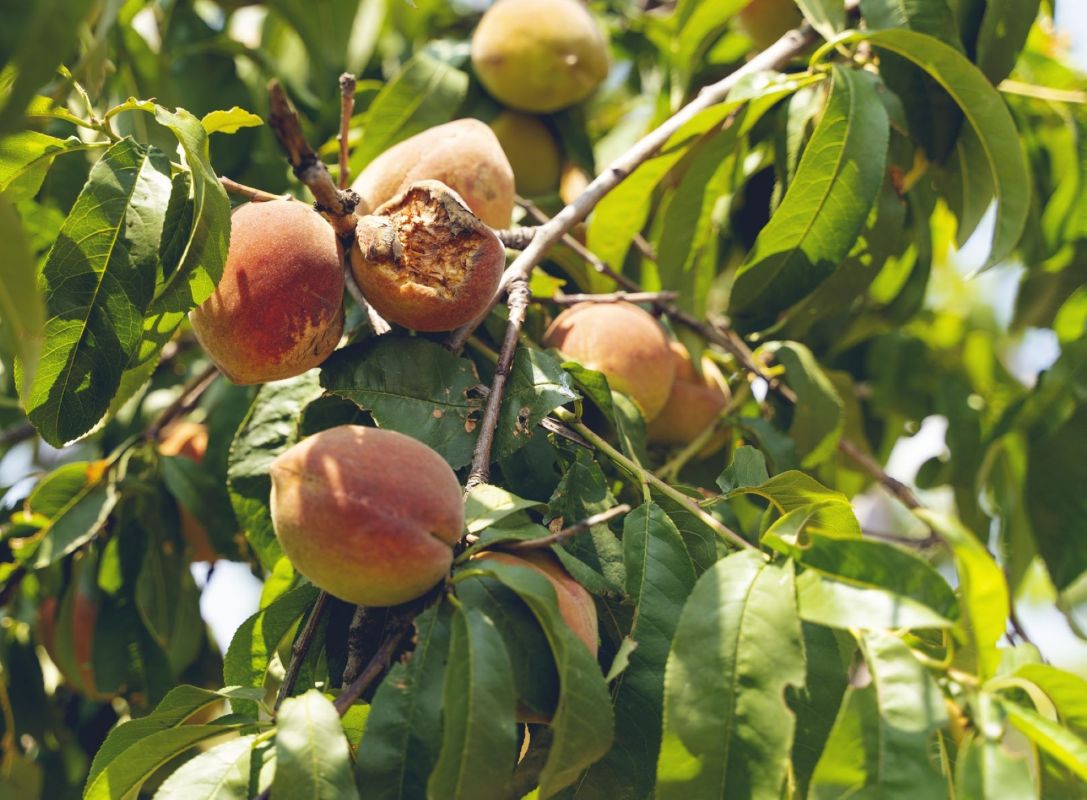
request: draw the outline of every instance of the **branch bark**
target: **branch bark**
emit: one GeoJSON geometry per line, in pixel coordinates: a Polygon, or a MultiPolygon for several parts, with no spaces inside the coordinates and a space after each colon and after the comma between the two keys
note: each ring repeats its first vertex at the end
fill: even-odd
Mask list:
{"type": "Polygon", "coordinates": [[[338,80],[341,94],[341,110],[340,129],[338,137],[339,145],[339,190],[345,190],[349,187],[350,175],[348,163],[349,151],[349,134],[350,122],[354,109],[354,98],[357,82],[355,76],[350,73],[343,73],[338,80]]]}
{"type": "Polygon", "coordinates": [[[320,591],[308,616],[305,625],[300,634],[292,645],[291,656],[283,681],[280,686],[274,705],[274,710],[278,710],[284,700],[290,695],[301,669],[302,663],[315,635],[321,615],[326,607],[329,597],[326,592],[320,591]]]}
{"type": "Polygon", "coordinates": [[[537,539],[508,543],[500,546],[502,550],[511,551],[522,551],[536,549],[545,549],[589,530],[596,525],[603,524],[617,517],[628,513],[631,509],[630,505],[624,503],[589,517],[549,535],[537,539]]]}

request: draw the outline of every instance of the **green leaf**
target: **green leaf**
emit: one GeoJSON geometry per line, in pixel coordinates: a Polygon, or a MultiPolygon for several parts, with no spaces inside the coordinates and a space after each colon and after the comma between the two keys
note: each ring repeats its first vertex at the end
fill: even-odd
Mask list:
{"type": "Polygon", "coordinates": [[[785,369],[785,380],[798,396],[788,434],[795,443],[802,467],[810,468],[825,461],[835,454],[845,425],[844,405],[831,382],[807,347],[797,342],[784,342],[770,344],[767,348],[785,369]]]}
{"type": "Polygon", "coordinates": [[[818,507],[800,507],[778,520],[763,537],[763,543],[792,558],[800,564],[858,587],[882,589],[899,596],[912,599],[927,606],[942,616],[952,619],[958,618],[957,602],[953,591],[944,578],[926,562],[907,550],[887,543],[864,539],[844,539],[807,532],[805,523],[814,516],[818,507]]]}
{"type": "Polygon", "coordinates": [[[849,34],[847,41],[866,39],[879,48],[890,51],[909,60],[934,78],[951,96],[962,110],[977,137],[986,159],[994,188],[997,205],[996,219],[991,249],[985,267],[1000,263],[1013,251],[1023,232],[1029,212],[1032,184],[1019,134],[1004,101],[980,71],[955,49],[933,37],[913,31],[891,30],[849,34]]]}
{"type": "Polygon", "coordinates": [[[535,430],[539,422],[557,407],[575,401],[577,397],[568,374],[562,369],[560,361],[550,352],[523,346],[517,350],[502,404],[491,460],[506,457],[520,449],[532,435],[544,435],[535,430]]]}
{"type": "Polygon", "coordinates": [[[812,779],[810,797],[814,800],[849,797],[889,797],[920,800],[949,796],[946,781],[932,766],[929,756],[932,735],[946,723],[945,702],[938,686],[901,640],[889,633],[872,631],[859,639],[871,676],[871,683],[863,688],[850,688],[812,779]]]}
{"type": "Polygon", "coordinates": [[[126,139],[112,146],[92,168],[90,175],[46,259],[40,278],[47,309],[43,355],[25,400],[28,416],[46,442],[58,447],[85,434],[96,425],[108,409],[124,369],[140,344],[144,314],[154,291],[159,242],[170,191],[169,166],[164,154],[126,139]]]}
{"type": "Polygon", "coordinates": [[[480,484],[470,488],[465,500],[465,514],[466,526],[469,533],[477,533],[520,511],[531,508],[539,508],[545,505],[536,501],[523,499],[500,487],[489,484],[480,484]]]}
{"type": "Polygon", "coordinates": [[[796,4],[801,10],[806,20],[822,36],[826,39],[830,39],[845,28],[846,20],[845,7],[842,0],[796,0],[796,4]]]}
{"type": "Polygon", "coordinates": [[[1082,780],[1087,781],[1087,741],[1057,723],[1042,716],[1035,711],[1003,699],[1001,705],[1013,725],[1043,751],[1070,770],[1082,780]]]}
{"type": "Polygon", "coordinates": [[[998,84],[1011,73],[1027,40],[1030,31],[1038,15],[1041,0],[988,0],[977,40],[975,62],[993,85],[998,84]]]}
{"type": "Polygon", "coordinates": [[[445,458],[455,470],[471,462],[481,401],[470,392],[480,382],[470,361],[457,357],[438,344],[424,339],[384,336],[363,345],[338,351],[321,368],[321,385],[331,393],[345,398],[370,411],[380,427],[405,433],[429,445],[445,458]]]}
{"type": "Polygon", "coordinates": [[[260,747],[255,734],[233,739],[206,750],[184,764],[164,781],[155,794],[153,800],[191,800],[196,797],[202,800],[247,800],[268,787],[271,783],[273,762],[268,745],[260,747]]]}
{"type": "Polygon", "coordinates": [[[274,532],[269,511],[271,484],[269,470],[272,460],[301,439],[302,411],[322,394],[315,369],[295,378],[265,385],[259,390],[247,415],[236,432],[230,454],[228,479],[231,501],[239,523],[244,529],[251,546],[266,569],[272,570],[282,553],[274,532]]]}
{"type": "Polygon", "coordinates": [[[732,460],[716,481],[722,492],[729,494],[737,489],[755,486],[765,483],[769,480],[765,457],[761,451],[749,445],[743,445],[735,450],[732,460]]]}
{"type": "Polygon", "coordinates": [[[1003,572],[982,543],[955,519],[922,509],[914,511],[916,515],[936,532],[951,548],[959,578],[960,607],[963,618],[962,625],[969,637],[974,649],[973,657],[977,663],[977,674],[984,679],[994,675],[1001,659],[996,645],[1005,632],[1010,608],[1009,592],[1003,572]]]}
{"type": "Polygon", "coordinates": [[[466,96],[469,82],[468,75],[450,64],[422,51],[413,56],[394,79],[385,84],[369,107],[363,119],[364,134],[361,145],[352,153],[351,164],[353,174],[357,174],[376,157],[395,144],[416,134],[450,120],[466,96]]]}
{"type": "Polygon", "coordinates": [[[501,637],[490,618],[473,608],[461,607],[454,616],[449,660],[443,692],[443,736],[441,753],[427,784],[427,797],[433,800],[488,800],[503,800],[509,796],[512,775],[517,755],[517,737],[514,715],[516,700],[510,660],[501,637]]]}
{"type": "Polygon", "coordinates": [[[695,572],[679,531],[659,506],[648,502],[629,513],[624,520],[623,545],[628,594],[635,605],[634,619],[629,635],[637,647],[629,654],[628,666],[615,680],[612,691],[616,717],[615,743],[605,756],[579,778],[574,796],[585,799],[632,800],[649,796],[653,788],[662,727],[664,693],[663,676],[670,646],[684,603],[695,583],[695,572]]]}
{"type": "Polygon", "coordinates": [[[657,774],[659,799],[703,797],[756,798],[778,796],[783,786],[796,722],[784,699],[786,686],[802,686],[805,678],[801,635],[791,565],[771,565],[758,551],[743,551],[722,559],[699,579],[686,603],[676,631],[666,668],[664,731],[657,774]]]}
{"type": "MultiPolygon", "coordinates": [[[[960,797],[981,800],[1034,800],[1037,796],[1028,759],[1007,749],[1000,741],[981,735],[969,734],[959,747],[955,765],[955,788],[960,797]]],[[[984,730],[989,726],[984,723],[978,726],[984,730]]]]}
{"type": "Polygon", "coordinates": [[[671,60],[686,82],[703,66],[706,51],[727,28],[733,17],[747,4],[748,0],[718,0],[718,2],[708,3],[700,2],[680,4],[675,14],[676,21],[680,26],[678,32],[671,37],[671,60]]]}
{"type": "Polygon", "coordinates": [[[87,150],[106,146],[101,143],[86,143],[75,136],[61,139],[35,131],[28,130],[15,132],[0,138],[0,190],[11,203],[35,197],[55,157],[65,153],[87,150]]]}
{"type": "Polygon", "coordinates": [[[554,589],[547,579],[534,570],[488,560],[470,562],[454,575],[454,583],[480,575],[494,578],[513,591],[529,606],[543,629],[551,646],[560,680],[559,700],[551,724],[553,742],[539,778],[539,797],[549,797],[562,788],[571,784],[585,768],[603,756],[611,746],[614,733],[614,721],[607,688],[599,667],[583,643],[574,636],[559,612],[554,589]]]}
{"type": "Polygon", "coordinates": [[[797,577],[797,592],[800,617],[806,621],[835,628],[868,630],[879,629],[900,629],[947,628],[953,626],[953,622],[922,603],[877,587],[865,587],[828,577],[810,569],[797,577]]]}
{"type": "Polygon", "coordinates": [[[834,67],[832,89],[824,111],[780,206],[760,233],[752,250],[737,272],[730,299],[730,312],[746,327],[766,327],[778,313],[804,297],[837,269],[852,249],[882,185],[889,137],[889,120],[878,95],[878,83],[872,77],[854,69],[834,67]]]}
{"type": "Polygon", "coordinates": [[[0,357],[6,359],[9,367],[17,357],[21,365],[22,380],[17,389],[25,396],[33,380],[37,367],[45,316],[43,301],[37,290],[37,269],[19,215],[6,196],[0,193],[0,241],[4,241],[4,257],[0,261],[0,357]]]}
{"type": "MultiPolygon", "coordinates": [[[[281,644],[316,598],[317,589],[309,584],[282,594],[266,607],[261,609],[248,618],[235,632],[223,660],[223,680],[226,685],[260,688],[264,687],[271,659],[281,644]]],[[[238,711],[256,715],[257,709],[255,704],[235,704],[238,711]]]]}
{"type": "Polygon", "coordinates": [[[32,513],[48,520],[34,538],[38,543],[32,553],[31,565],[35,569],[41,569],[55,563],[84,544],[99,533],[119,500],[119,495],[111,481],[107,463],[99,461],[68,464],[48,475],[35,489],[27,500],[27,506],[32,513]]]}
{"type": "Polygon", "coordinates": [[[278,711],[276,718],[276,768],[271,790],[272,796],[283,798],[311,798],[315,800],[346,800],[359,797],[352,773],[350,754],[338,713],[330,700],[316,689],[311,689],[302,695],[286,699],[278,711]]]}
{"type": "Polygon", "coordinates": [[[860,527],[848,498],[844,494],[827,488],[811,477],[801,472],[791,470],[779,474],[756,486],[740,486],[729,492],[729,497],[745,494],[753,494],[767,499],[780,513],[784,514],[805,506],[816,506],[815,513],[807,522],[809,532],[837,538],[860,538],[861,532],[860,527]]]}
{"type": "Polygon", "coordinates": [[[237,106],[233,106],[230,110],[216,110],[208,113],[200,120],[205,131],[209,134],[218,132],[228,134],[232,134],[245,127],[258,127],[264,124],[260,117],[237,106]]]}
{"type": "Polygon", "coordinates": [[[1015,676],[1030,681],[1042,690],[1056,709],[1063,724],[1082,737],[1087,738],[1087,680],[1079,676],[1046,664],[1026,664],[1016,669],[1015,676]]]}
{"type": "Polygon", "coordinates": [[[1025,500],[1034,536],[1034,543],[1057,590],[1066,590],[1087,570],[1087,495],[1079,489],[1087,479],[1087,466],[1077,445],[1087,434],[1087,402],[1066,421],[1050,432],[1029,436],[1025,500]]]}
{"type": "Polygon", "coordinates": [[[365,787],[367,800],[425,798],[427,778],[438,758],[441,744],[441,710],[443,702],[443,677],[450,644],[452,607],[444,602],[433,606],[416,618],[415,646],[410,658],[394,664],[376,692],[357,756],[357,766],[360,785],[365,787]]]}

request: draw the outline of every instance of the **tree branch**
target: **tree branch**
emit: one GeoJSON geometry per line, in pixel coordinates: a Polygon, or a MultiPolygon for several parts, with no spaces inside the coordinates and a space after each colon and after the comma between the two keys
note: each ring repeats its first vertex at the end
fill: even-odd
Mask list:
{"type": "Polygon", "coordinates": [[[164,428],[176,419],[191,410],[218,376],[220,371],[213,363],[189,380],[183,388],[180,394],[148,427],[144,433],[144,440],[151,441],[157,438],[164,428]]]}
{"type": "Polygon", "coordinates": [[[269,83],[269,96],[270,106],[268,123],[287,155],[296,177],[309,188],[315,199],[315,206],[329,221],[338,234],[345,238],[353,238],[357,218],[354,212],[359,200],[358,195],[349,190],[343,191],[336,186],[325,164],[321,161],[304,136],[299,117],[279,82],[274,80],[269,83]]]}
{"type": "Polygon", "coordinates": [[[537,539],[507,543],[500,545],[501,550],[512,551],[522,551],[536,549],[545,549],[589,530],[596,525],[605,523],[630,511],[630,505],[624,503],[613,507],[605,511],[589,517],[549,535],[537,539]]]}
{"type": "Polygon", "coordinates": [[[278,710],[284,700],[290,695],[299,674],[303,661],[315,635],[321,615],[326,607],[329,597],[326,592],[320,591],[308,616],[304,627],[292,645],[291,656],[283,681],[280,686],[274,705],[274,710],[278,710]]]}
{"type": "Polygon", "coordinates": [[[278,195],[271,193],[242,184],[224,176],[220,176],[219,180],[221,184],[228,193],[244,197],[254,202],[264,202],[276,200],[292,200],[293,198],[288,195],[278,195]]]}
{"type": "Polygon", "coordinates": [[[909,487],[886,473],[882,466],[855,443],[842,437],[839,441],[838,450],[852,460],[893,495],[909,509],[916,510],[922,506],[909,487]]]}
{"type": "Polygon", "coordinates": [[[476,486],[488,482],[490,470],[490,458],[506,385],[512,368],[521,329],[524,322],[529,296],[527,280],[518,279],[511,284],[508,298],[509,318],[494,377],[488,395],[479,435],[474,451],[471,468],[465,489],[466,493],[476,486]]]}
{"type": "Polygon", "coordinates": [[[549,297],[535,296],[531,298],[532,302],[540,304],[573,305],[581,303],[615,303],[619,302],[640,303],[651,303],[655,305],[678,298],[679,293],[674,291],[640,292],[616,291],[617,292],[589,294],[584,293],[560,294],[549,297]]]}
{"type": "Polygon", "coordinates": [[[387,666],[404,636],[411,627],[410,619],[402,617],[386,630],[386,638],[357,678],[336,697],[333,704],[342,717],[354,703],[359,699],[369,686],[387,666]]]}
{"type": "MultiPolygon", "coordinates": [[[[550,221],[539,227],[526,247],[506,270],[500,283],[499,292],[518,279],[526,280],[534,266],[539,263],[550,248],[590,213],[601,200],[639,166],[657,153],[682,126],[704,110],[722,102],[739,82],[747,76],[764,70],[779,68],[804,51],[817,38],[814,31],[807,23],[790,32],[727,77],[702,89],[695,99],[640,140],[596,177],[574,201],[566,206],[550,221]]],[[[494,301],[477,319],[455,332],[449,341],[450,348],[457,352],[467,338],[490,312],[499,297],[497,293],[494,301]]]]}
{"type": "Polygon", "coordinates": [[[344,72],[339,79],[339,84],[341,95],[341,110],[340,129],[338,137],[339,147],[339,190],[345,190],[349,187],[350,177],[348,162],[349,152],[349,137],[350,121],[354,110],[355,92],[357,82],[354,75],[344,72]]]}

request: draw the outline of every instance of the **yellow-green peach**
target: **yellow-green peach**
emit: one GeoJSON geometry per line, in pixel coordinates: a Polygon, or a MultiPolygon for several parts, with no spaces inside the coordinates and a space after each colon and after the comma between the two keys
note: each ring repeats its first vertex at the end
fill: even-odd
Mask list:
{"type": "Polygon", "coordinates": [[[630,396],[638,405],[647,421],[654,419],[665,405],[672,387],[675,373],[675,362],[665,331],[656,319],[637,306],[624,302],[611,303],[579,303],[561,313],[553,322],[545,334],[544,341],[547,346],[556,348],[565,358],[576,361],[585,367],[601,372],[608,378],[609,386],[630,396]]]}
{"type": "Polygon", "coordinates": [[[560,155],[557,143],[545,124],[537,117],[513,111],[504,111],[490,123],[512,167],[517,191],[524,196],[537,196],[554,192],[559,183],[560,171],[560,155]]]}
{"type": "Polygon", "coordinates": [[[275,459],[270,470],[272,480],[271,511],[274,528],[283,551],[295,568],[316,586],[347,602],[370,606],[395,606],[419,597],[443,579],[452,563],[452,547],[462,536],[464,521],[461,488],[454,472],[436,451],[418,441],[398,432],[345,424],[323,431],[296,444],[275,459]]]}
{"type": "Polygon", "coordinates": [[[254,384],[294,377],[323,362],[332,352],[342,335],[344,278],[335,235],[329,223],[310,207],[297,201],[280,200],[242,205],[232,213],[230,243],[224,271],[214,294],[189,314],[193,330],[208,356],[230,380],[237,384],[254,384]]]}
{"type": "Polygon", "coordinates": [[[490,127],[477,119],[459,119],[424,131],[395,145],[373,160],[351,185],[363,201],[359,213],[368,213],[400,194],[412,183],[424,180],[440,181],[460,195],[472,212],[493,228],[508,228],[511,222],[515,195],[514,174],[506,155],[490,127]]]}
{"type": "Polygon", "coordinates": [[[752,0],[740,12],[738,16],[739,27],[752,41],[758,50],[766,49],[788,31],[800,25],[803,20],[802,16],[794,0],[752,0]]]}

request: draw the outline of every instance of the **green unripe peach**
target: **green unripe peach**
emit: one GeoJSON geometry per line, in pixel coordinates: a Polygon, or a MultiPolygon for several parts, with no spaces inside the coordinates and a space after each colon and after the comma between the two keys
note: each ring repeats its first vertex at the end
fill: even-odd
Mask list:
{"type": "Polygon", "coordinates": [[[189,314],[193,330],[208,356],[230,380],[237,384],[254,384],[294,377],[323,362],[335,348],[343,331],[344,276],[334,231],[325,219],[305,203],[278,200],[242,205],[232,213],[230,243],[224,271],[214,294],[189,314]]]}
{"type": "Polygon", "coordinates": [[[452,564],[452,546],[460,539],[464,526],[461,487],[452,469],[433,449],[402,433],[346,424],[326,430],[297,443],[275,459],[270,470],[272,480],[271,511],[275,532],[285,554],[299,572],[320,588],[347,602],[370,606],[393,606],[419,597],[443,579],[452,564]]]}
{"type": "MultiPolygon", "coordinates": [[[[716,365],[708,358],[701,359],[702,374],[696,372],[687,348],[679,342],[671,342],[671,348],[676,367],[675,376],[670,395],[663,409],[648,425],[646,431],[648,441],[667,445],[684,445],[690,443],[718,417],[728,402],[727,384],[716,365]]],[[[723,437],[719,437],[708,444],[702,455],[708,455],[723,445],[723,437]]]]}
{"type": "Polygon", "coordinates": [[[534,116],[506,110],[492,121],[491,125],[512,167],[517,191],[524,196],[542,195],[555,191],[560,178],[560,155],[557,143],[545,124],[534,116]]]}
{"type": "Polygon", "coordinates": [[[538,113],[548,113],[565,108],[586,99],[608,75],[608,47],[604,35],[586,7],[578,0],[497,0],[483,16],[473,35],[471,50],[475,73],[487,91],[504,104],[515,109],[538,113]]]}
{"type": "Polygon", "coordinates": [[[374,215],[360,217],[350,255],[352,273],[367,300],[386,320],[420,331],[448,331],[473,320],[486,309],[497,290],[505,262],[505,250],[494,233],[471,213],[460,197],[438,181],[423,181],[409,185],[406,191],[378,208],[374,215]]]}
{"type": "Polygon", "coordinates": [[[608,378],[609,386],[630,396],[638,405],[647,421],[653,420],[665,406],[674,380],[676,365],[665,331],[656,319],[637,306],[624,302],[612,303],[579,303],[561,313],[546,331],[544,339],[546,346],[557,348],[564,357],[579,362],[582,366],[602,372],[608,378]]]}
{"type": "Polygon", "coordinates": [[[401,193],[412,183],[425,180],[441,181],[462,198],[475,215],[494,228],[507,228],[511,222],[515,195],[513,170],[497,138],[489,126],[477,119],[460,119],[426,130],[395,145],[373,160],[354,181],[352,187],[360,196],[362,203],[359,213],[371,212],[401,193]]]}
{"type": "Polygon", "coordinates": [[[739,27],[752,41],[757,49],[762,50],[767,48],[778,40],[785,33],[801,24],[803,18],[794,0],[753,0],[740,11],[738,17],[739,27]]]}

